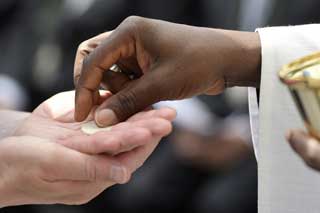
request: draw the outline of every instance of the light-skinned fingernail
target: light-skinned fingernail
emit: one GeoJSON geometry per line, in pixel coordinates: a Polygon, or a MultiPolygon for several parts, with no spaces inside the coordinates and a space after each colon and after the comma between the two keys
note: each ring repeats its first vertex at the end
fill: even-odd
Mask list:
{"type": "Polygon", "coordinates": [[[110,125],[116,124],[118,120],[117,119],[116,115],[113,110],[107,109],[102,109],[101,111],[97,110],[95,118],[95,120],[98,126],[103,127],[110,125]]]}
{"type": "Polygon", "coordinates": [[[126,173],[126,169],[124,167],[118,166],[113,165],[112,167],[111,165],[110,174],[110,179],[116,182],[117,183],[122,184],[120,183],[125,183],[127,180],[126,175],[127,177],[126,173]]]}

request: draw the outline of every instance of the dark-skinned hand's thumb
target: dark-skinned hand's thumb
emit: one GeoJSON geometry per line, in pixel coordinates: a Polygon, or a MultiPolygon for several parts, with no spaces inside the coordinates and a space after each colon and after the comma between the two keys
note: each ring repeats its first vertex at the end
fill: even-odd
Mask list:
{"type": "Polygon", "coordinates": [[[162,92],[159,86],[159,81],[155,81],[154,73],[150,72],[142,76],[141,78],[134,80],[126,85],[125,87],[109,98],[98,107],[95,112],[95,120],[98,126],[102,127],[112,125],[125,120],[134,114],[145,109],[151,105],[161,100],[167,99],[160,94],[166,94],[162,92]]]}

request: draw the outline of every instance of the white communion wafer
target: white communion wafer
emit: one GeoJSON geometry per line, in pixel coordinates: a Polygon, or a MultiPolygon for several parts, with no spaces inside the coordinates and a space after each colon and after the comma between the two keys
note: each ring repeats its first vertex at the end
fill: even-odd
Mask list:
{"type": "Polygon", "coordinates": [[[94,121],[89,121],[91,122],[84,123],[81,128],[82,131],[86,134],[91,135],[98,132],[103,131],[110,131],[111,129],[110,125],[109,127],[107,127],[101,128],[96,125],[94,121]]]}

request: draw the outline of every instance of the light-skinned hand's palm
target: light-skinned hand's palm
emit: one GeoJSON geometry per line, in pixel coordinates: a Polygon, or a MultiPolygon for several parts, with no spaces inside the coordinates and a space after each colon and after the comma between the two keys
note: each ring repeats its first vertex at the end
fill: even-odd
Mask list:
{"type": "MultiPolygon", "coordinates": [[[[75,92],[65,92],[54,96],[43,103],[29,116],[20,124],[15,133],[15,137],[9,137],[0,142],[0,170],[5,172],[0,175],[3,184],[0,184],[0,206],[28,204],[50,204],[54,203],[75,204],[86,203],[107,188],[117,183],[124,183],[128,181],[132,172],[141,166],[154,149],[162,137],[171,131],[171,121],[175,116],[175,111],[168,108],[145,111],[137,114],[126,121],[113,126],[111,130],[97,133],[89,136],[80,131],[82,123],[75,122],[73,118],[74,110],[73,100],[75,92]]],[[[102,97],[107,98],[108,93],[102,97]]],[[[92,113],[88,119],[92,119],[92,113]]]]}
{"type": "MultiPolygon", "coordinates": [[[[107,153],[115,155],[114,158],[129,166],[130,173],[139,167],[154,149],[162,137],[168,134],[171,130],[171,125],[169,121],[173,120],[175,116],[175,111],[169,108],[165,108],[157,110],[150,110],[138,113],[131,117],[126,121],[113,126],[110,131],[99,132],[92,135],[87,135],[81,131],[81,125],[86,122],[93,119],[93,111],[89,116],[85,122],[75,122],[74,117],[74,91],[60,93],[56,95],[39,105],[33,112],[20,126],[16,131],[14,135],[21,136],[28,135],[47,139],[84,153],[91,154],[96,154],[107,153]]],[[[104,91],[102,96],[104,100],[112,94],[104,91]]]]}

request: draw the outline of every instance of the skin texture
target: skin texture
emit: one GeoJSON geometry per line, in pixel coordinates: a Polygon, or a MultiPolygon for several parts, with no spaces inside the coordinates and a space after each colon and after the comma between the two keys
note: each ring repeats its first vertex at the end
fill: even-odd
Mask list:
{"type": "Polygon", "coordinates": [[[76,108],[75,117],[76,121],[84,121],[99,97],[97,91],[101,85],[116,95],[108,99],[97,108],[95,120],[99,126],[106,126],[126,119],[131,115],[146,108],[152,104],[161,100],[168,100],[181,99],[200,94],[208,94],[212,95],[220,93],[228,86],[255,86],[259,85],[260,59],[260,43],[258,34],[254,33],[222,30],[196,27],[137,17],[130,17],[125,20],[112,32],[104,33],[80,44],[75,60],[74,77],[76,88],[76,108]],[[122,73],[109,72],[109,68],[115,63],[121,68],[122,73]]]}
{"type": "Polygon", "coordinates": [[[301,130],[291,130],[287,133],[286,137],[289,143],[293,149],[302,159],[308,166],[316,170],[320,171],[320,145],[319,140],[309,135],[305,132],[301,130]]]}
{"type": "MultiPolygon", "coordinates": [[[[52,204],[56,203],[67,204],[82,204],[88,202],[107,188],[118,183],[126,183],[134,171],[139,168],[159,143],[160,139],[171,132],[171,122],[175,116],[175,110],[168,108],[164,108],[156,110],[152,109],[135,114],[126,121],[113,126],[111,131],[97,133],[89,136],[84,134],[80,129],[82,123],[75,122],[73,117],[74,111],[74,92],[65,92],[52,97],[43,103],[28,116],[20,122],[14,134],[10,137],[2,139],[0,143],[0,196],[0,206],[6,206],[28,204],[52,204]]],[[[111,93],[105,93],[100,97],[107,98],[111,93]]],[[[87,118],[92,120],[92,114],[87,118]]]]}
{"type": "MultiPolygon", "coordinates": [[[[98,90],[100,86],[107,88],[112,91],[115,95],[101,104],[95,113],[95,120],[98,126],[107,126],[126,119],[131,115],[161,100],[181,99],[200,94],[206,94],[213,95],[222,92],[226,87],[235,86],[259,86],[261,59],[261,46],[258,33],[253,33],[194,27],[138,17],[130,17],[125,20],[113,31],[101,34],[80,44],[76,55],[74,71],[74,80],[76,88],[76,104],[75,119],[82,122],[88,115],[99,98],[98,90]],[[115,63],[121,68],[122,73],[109,72],[109,68],[115,63]]],[[[320,170],[320,152],[315,140],[300,131],[294,130],[288,139],[294,150],[313,168],[320,170]]]]}
{"type": "Polygon", "coordinates": [[[19,124],[31,114],[27,112],[14,111],[10,110],[1,110],[0,108],[0,115],[1,119],[0,124],[0,140],[6,137],[12,136],[16,129],[19,124]]]}

